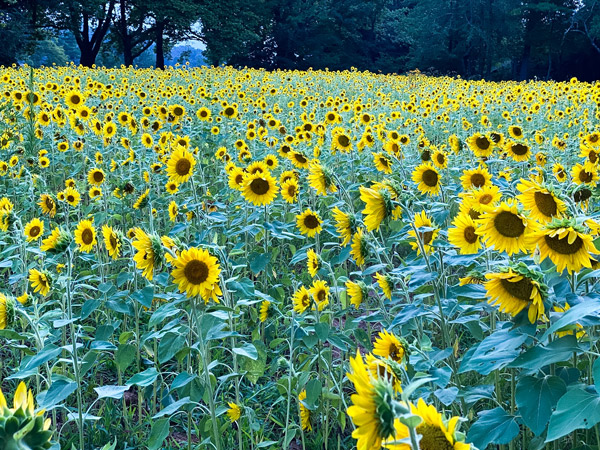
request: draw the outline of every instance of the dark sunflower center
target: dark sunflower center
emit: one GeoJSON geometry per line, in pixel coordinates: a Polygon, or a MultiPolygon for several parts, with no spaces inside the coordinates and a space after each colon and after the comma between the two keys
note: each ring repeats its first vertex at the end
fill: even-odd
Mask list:
{"type": "Polygon", "coordinates": [[[482,136],[481,136],[476,139],[476,144],[479,149],[483,150],[487,150],[490,146],[490,142],[486,137],[482,136]]]}
{"type": "Polygon", "coordinates": [[[118,245],[118,242],[114,234],[111,234],[109,238],[109,241],[111,248],[116,249],[118,245]]]}
{"type": "Polygon", "coordinates": [[[430,161],[431,159],[431,154],[430,150],[424,150],[421,154],[421,160],[424,161],[430,161]]]}
{"type": "Polygon", "coordinates": [[[589,189],[581,189],[583,190],[576,191],[573,195],[575,202],[580,202],[588,200],[591,197],[592,193],[589,189]]]}
{"type": "Polygon", "coordinates": [[[562,255],[570,255],[575,254],[583,247],[584,243],[582,239],[578,235],[573,243],[569,244],[567,236],[561,239],[557,236],[553,237],[548,236],[544,236],[545,242],[553,251],[562,255]]]}
{"type": "Polygon", "coordinates": [[[540,192],[535,192],[534,197],[536,205],[540,212],[549,217],[554,217],[557,213],[557,204],[552,194],[548,193],[540,192]]]}
{"type": "Polygon", "coordinates": [[[202,261],[197,260],[193,260],[188,262],[184,268],[184,274],[188,282],[195,285],[201,284],[207,280],[209,272],[208,266],[202,261]]]}
{"type": "Polygon", "coordinates": [[[270,189],[270,185],[268,181],[262,178],[255,178],[250,184],[250,188],[254,194],[258,195],[262,195],[266,194],[269,190],[270,189]]]}
{"type": "Polygon", "coordinates": [[[350,143],[350,142],[349,138],[345,135],[341,135],[339,136],[338,137],[338,143],[343,147],[347,147],[350,143]]]}
{"type": "Polygon", "coordinates": [[[501,142],[500,141],[501,137],[500,134],[496,133],[491,133],[490,136],[491,140],[495,143],[501,142]]]}
{"type": "Polygon", "coordinates": [[[437,156],[437,160],[439,164],[444,164],[445,160],[445,156],[442,154],[438,154],[437,156]]]}
{"type": "Polygon", "coordinates": [[[389,349],[389,357],[395,361],[400,362],[403,356],[404,352],[404,350],[400,347],[398,347],[395,343],[391,343],[389,349]]]}
{"type": "Polygon", "coordinates": [[[80,103],[81,101],[80,97],[76,95],[73,95],[71,98],[71,102],[76,105],[80,103]]]}
{"type": "Polygon", "coordinates": [[[501,284],[504,289],[511,295],[523,301],[530,301],[530,297],[534,286],[528,278],[524,278],[516,282],[512,282],[506,279],[501,279],[501,284]]]}
{"type": "Polygon", "coordinates": [[[476,173],[472,175],[470,179],[472,186],[478,188],[485,185],[486,180],[484,176],[485,175],[483,175],[479,173],[476,173]]]}
{"type": "Polygon", "coordinates": [[[83,230],[81,237],[82,238],[82,242],[86,245],[90,245],[93,241],[93,232],[89,228],[85,228],[87,229],[83,230]]]}
{"type": "Polygon", "coordinates": [[[45,204],[47,208],[47,209],[52,210],[54,207],[54,202],[51,198],[47,197],[45,200],[45,204]]]}
{"type": "Polygon", "coordinates": [[[175,168],[178,175],[183,176],[188,175],[191,167],[191,163],[188,159],[184,158],[182,158],[177,161],[176,166],[175,168]]]}
{"type": "Polygon", "coordinates": [[[381,165],[387,168],[389,164],[389,161],[388,160],[384,158],[380,158],[380,160],[379,160],[381,165]]]}
{"type": "Polygon", "coordinates": [[[39,235],[40,231],[40,227],[36,225],[30,229],[30,233],[29,233],[31,237],[35,237],[39,235]]]}
{"type": "Polygon", "coordinates": [[[424,423],[417,427],[417,432],[422,435],[419,445],[419,450],[453,450],[454,446],[447,438],[443,431],[437,426],[424,423]]]}
{"type": "Polygon", "coordinates": [[[593,174],[584,170],[581,170],[579,174],[579,180],[584,183],[586,183],[591,182],[593,178],[593,174]]]}
{"type": "Polygon", "coordinates": [[[438,180],[438,176],[437,172],[431,169],[428,169],[423,172],[422,179],[422,180],[428,187],[433,187],[437,186],[438,180]]]}
{"type": "Polygon", "coordinates": [[[505,237],[513,238],[521,236],[525,230],[525,227],[521,218],[509,211],[501,211],[494,219],[494,225],[498,233],[505,237]]]}
{"type": "Polygon", "coordinates": [[[512,151],[515,155],[520,156],[527,154],[527,153],[529,149],[528,147],[522,144],[519,143],[512,146],[512,151]]]}
{"type": "Polygon", "coordinates": [[[302,164],[306,163],[307,161],[306,157],[304,155],[300,154],[296,154],[295,157],[296,161],[302,164]]]}
{"type": "Polygon", "coordinates": [[[598,160],[598,156],[596,152],[592,151],[590,151],[588,155],[590,162],[594,163],[598,160]]]}
{"type": "Polygon", "coordinates": [[[175,107],[173,111],[176,116],[181,116],[183,113],[183,109],[180,107],[175,107]]]}
{"type": "Polygon", "coordinates": [[[471,226],[469,226],[464,229],[463,234],[465,240],[470,244],[472,244],[476,242],[478,237],[475,232],[475,228],[471,226]]]}
{"type": "Polygon", "coordinates": [[[75,200],[74,196],[73,195],[69,195],[67,196],[67,200],[69,203],[73,203],[75,200]]]}
{"type": "Polygon", "coordinates": [[[104,174],[102,172],[98,171],[96,171],[95,173],[94,171],[93,177],[94,181],[100,183],[98,182],[102,182],[104,178],[104,174]]]}
{"type": "Polygon", "coordinates": [[[296,187],[294,185],[290,185],[288,188],[288,196],[293,197],[297,196],[296,195],[296,187]]]}
{"type": "Polygon", "coordinates": [[[326,298],[326,294],[325,290],[320,290],[317,295],[317,299],[319,303],[323,302],[326,298]]]}
{"type": "Polygon", "coordinates": [[[243,174],[237,174],[235,178],[235,183],[239,185],[243,182],[243,178],[244,178],[243,174]]]}
{"type": "Polygon", "coordinates": [[[470,217],[474,220],[475,220],[479,219],[480,215],[481,214],[477,211],[471,208],[468,213],[470,217]]]}
{"type": "Polygon", "coordinates": [[[319,227],[320,223],[318,218],[314,215],[310,214],[304,218],[304,225],[309,229],[315,229],[319,227]]]}
{"type": "Polygon", "coordinates": [[[231,107],[229,107],[225,109],[225,115],[228,116],[232,116],[234,113],[234,109],[231,107]]]}
{"type": "Polygon", "coordinates": [[[591,135],[589,141],[590,139],[590,142],[594,143],[598,142],[598,141],[600,137],[597,135],[591,135]]]}
{"type": "Polygon", "coordinates": [[[517,128],[514,128],[513,130],[513,134],[516,136],[521,136],[522,134],[522,133],[521,129],[517,128]]]}
{"type": "Polygon", "coordinates": [[[489,194],[485,194],[479,198],[479,203],[482,204],[486,205],[490,203],[493,199],[493,196],[489,194]]]}
{"type": "Polygon", "coordinates": [[[432,240],[433,236],[433,231],[426,231],[419,234],[424,245],[428,245],[432,240]]]}

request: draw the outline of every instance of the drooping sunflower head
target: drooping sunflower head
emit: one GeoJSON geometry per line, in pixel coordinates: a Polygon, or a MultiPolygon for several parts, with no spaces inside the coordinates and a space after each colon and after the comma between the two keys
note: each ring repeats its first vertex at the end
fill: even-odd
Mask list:
{"type": "Polygon", "coordinates": [[[392,297],[392,292],[394,284],[392,279],[389,275],[385,274],[380,274],[378,271],[375,275],[375,277],[386,298],[391,301],[392,297]]]}
{"type": "Polygon", "coordinates": [[[402,363],[404,359],[408,357],[409,354],[407,342],[403,339],[398,337],[393,333],[383,330],[385,331],[380,332],[374,344],[373,354],[374,354],[383,358],[388,358],[398,363],[402,363]]]}
{"type": "Polygon", "coordinates": [[[356,231],[356,219],[353,215],[342,212],[337,206],[332,210],[332,214],[336,224],[335,223],[336,230],[342,240],[342,247],[348,244],[352,238],[353,233],[356,231]]]}
{"type": "Polygon", "coordinates": [[[319,255],[312,249],[307,250],[307,268],[311,277],[315,277],[317,273],[321,266],[321,260],[319,255]]]}
{"type": "Polygon", "coordinates": [[[43,296],[47,296],[50,291],[52,284],[52,278],[49,272],[44,270],[40,271],[36,269],[30,269],[29,274],[29,281],[35,293],[39,293],[43,296]]]}
{"type": "Polygon", "coordinates": [[[525,209],[529,211],[529,215],[536,220],[543,223],[550,222],[553,218],[560,217],[566,210],[566,204],[550,189],[541,184],[532,181],[521,179],[516,188],[522,193],[517,197],[523,205],[525,209]]]}
{"type": "Polygon", "coordinates": [[[392,216],[394,209],[390,192],[386,189],[380,189],[378,190],[361,186],[359,189],[361,200],[365,203],[365,207],[362,212],[365,217],[364,222],[368,231],[378,230],[380,227],[384,219],[392,216]]]}
{"type": "Polygon", "coordinates": [[[363,301],[367,298],[368,294],[367,286],[364,282],[360,281],[354,282],[348,279],[345,284],[348,296],[351,304],[357,309],[359,308],[363,301]]]}
{"type": "Polygon", "coordinates": [[[13,323],[15,316],[15,310],[16,302],[15,298],[9,295],[4,294],[0,292],[0,331],[8,327],[13,323]]]}
{"type": "Polygon", "coordinates": [[[316,161],[312,161],[309,166],[309,173],[308,178],[309,186],[316,190],[318,194],[324,196],[328,194],[337,192],[337,187],[334,181],[333,173],[327,167],[323,166],[316,161]]]}
{"type": "Polygon", "coordinates": [[[108,252],[110,257],[114,260],[118,259],[120,255],[122,248],[122,244],[123,238],[122,234],[118,231],[107,225],[103,225],[102,230],[103,238],[105,246],[108,252]]]}
{"type": "Polygon", "coordinates": [[[57,254],[65,251],[70,244],[72,240],[72,235],[65,230],[59,227],[55,227],[47,238],[43,239],[40,248],[42,251],[50,253],[55,253],[57,254]]]}
{"type": "Polygon", "coordinates": [[[365,261],[369,254],[369,249],[367,237],[364,233],[362,228],[358,228],[356,232],[352,238],[351,251],[350,253],[353,258],[358,266],[363,266],[365,263],[365,261]]]}
{"type": "Polygon", "coordinates": [[[159,269],[164,263],[164,251],[160,237],[154,234],[148,234],[140,228],[136,227],[128,231],[128,236],[133,239],[131,244],[136,251],[133,259],[138,269],[142,270],[142,274],[147,280],[152,281],[155,269],[159,269]]]}

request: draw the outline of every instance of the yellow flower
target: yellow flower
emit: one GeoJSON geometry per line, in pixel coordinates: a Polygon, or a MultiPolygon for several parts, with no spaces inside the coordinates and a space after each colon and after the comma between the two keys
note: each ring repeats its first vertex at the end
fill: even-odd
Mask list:
{"type": "Polygon", "coordinates": [[[270,306],[271,302],[267,300],[261,301],[261,305],[259,313],[259,319],[262,323],[266,321],[268,317],[268,313],[270,306]]]}
{"type": "Polygon", "coordinates": [[[181,184],[189,180],[193,173],[196,162],[194,155],[182,146],[177,146],[175,151],[171,155],[167,163],[167,174],[170,180],[178,184],[181,184]]]}
{"type": "Polygon", "coordinates": [[[239,420],[241,416],[241,409],[237,404],[232,402],[228,402],[229,409],[227,411],[227,415],[232,423],[239,420]]]}
{"type": "Polygon", "coordinates": [[[400,364],[407,355],[406,344],[400,342],[400,340],[393,334],[385,330],[379,333],[379,335],[374,344],[373,354],[385,358],[389,358],[400,364]]]}
{"type": "Polygon", "coordinates": [[[310,295],[310,291],[303,286],[301,286],[294,294],[292,300],[294,307],[294,311],[299,314],[304,313],[310,306],[311,302],[310,295]]]}
{"type": "Polygon", "coordinates": [[[29,274],[29,281],[35,293],[39,293],[43,296],[47,296],[50,291],[51,287],[51,280],[47,272],[42,272],[35,269],[30,269],[29,274]]]}
{"type": "Polygon", "coordinates": [[[421,245],[426,253],[429,254],[433,252],[434,248],[432,244],[436,237],[439,231],[434,225],[431,219],[426,214],[424,210],[419,213],[415,214],[414,221],[414,226],[419,234],[420,245],[416,241],[417,235],[414,229],[409,230],[408,233],[415,241],[411,242],[411,246],[413,250],[417,250],[417,254],[421,254],[421,245]],[[423,231],[419,230],[422,228],[432,228],[431,230],[423,231]]]}
{"type": "Polygon", "coordinates": [[[40,239],[43,234],[44,230],[44,221],[37,218],[34,218],[25,225],[24,232],[25,237],[27,242],[32,242],[32,241],[40,239]]]}
{"type": "Polygon", "coordinates": [[[462,213],[457,215],[452,223],[453,227],[448,229],[448,241],[454,246],[459,248],[460,254],[474,254],[478,252],[481,246],[480,239],[476,232],[477,226],[476,222],[467,214],[462,213]]]}
{"type": "Polygon", "coordinates": [[[378,230],[382,222],[385,218],[390,216],[392,212],[390,194],[386,189],[381,189],[379,191],[361,186],[359,189],[360,191],[360,198],[365,203],[365,207],[361,213],[366,216],[364,222],[368,231],[378,230]]]}
{"type": "Polygon", "coordinates": [[[316,304],[319,311],[322,311],[329,303],[329,288],[326,281],[320,280],[313,282],[309,292],[316,304]]]}
{"type": "Polygon", "coordinates": [[[441,187],[441,182],[440,184],[441,177],[435,168],[429,163],[424,163],[415,168],[412,174],[412,178],[415,183],[417,183],[417,188],[422,194],[435,195],[439,194],[441,187]]]}
{"type": "Polygon", "coordinates": [[[220,270],[217,258],[213,256],[206,250],[193,247],[182,251],[178,257],[173,263],[174,267],[172,274],[175,284],[177,284],[180,292],[185,292],[188,297],[205,294],[204,290],[208,289],[212,291],[212,286],[218,283],[219,279],[220,270]]]}
{"type": "Polygon", "coordinates": [[[242,194],[246,200],[257,206],[270,204],[275,198],[279,189],[275,179],[268,173],[262,173],[248,174],[244,180],[242,194]]]}
{"type": "Polygon", "coordinates": [[[320,267],[320,261],[319,257],[313,249],[309,249],[307,252],[307,268],[311,277],[315,277],[320,267]]]}
{"type": "Polygon", "coordinates": [[[305,407],[302,402],[305,400],[307,395],[306,390],[302,390],[298,397],[300,410],[301,424],[302,429],[308,431],[312,431],[312,428],[310,418],[310,410],[305,407]]]}
{"type": "Polygon", "coordinates": [[[93,248],[97,243],[96,237],[96,233],[95,229],[91,220],[82,220],[78,225],[74,233],[75,241],[79,246],[80,251],[87,253],[90,253],[93,249],[93,248]]]}
{"type": "Polygon", "coordinates": [[[380,287],[383,291],[385,296],[388,300],[391,300],[392,296],[393,283],[392,282],[391,278],[387,275],[383,275],[378,272],[375,275],[380,287]]]}
{"type": "Polygon", "coordinates": [[[530,234],[534,231],[535,223],[529,220],[519,212],[516,202],[503,202],[493,210],[485,213],[478,220],[479,226],[476,231],[486,242],[487,246],[493,246],[495,250],[502,252],[505,251],[508,255],[512,255],[521,251],[527,251],[530,245],[527,239],[530,234]]]}
{"type": "Polygon", "coordinates": [[[296,220],[297,226],[302,234],[306,235],[309,237],[315,237],[315,235],[321,232],[322,228],[322,221],[318,213],[314,212],[309,208],[302,213],[296,216],[296,220]]]}
{"type": "Polygon", "coordinates": [[[118,233],[111,227],[103,224],[102,231],[105,246],[108,252],[110,257],[114,260],[118,259],[121,252],[121,240],[118,233]]]}

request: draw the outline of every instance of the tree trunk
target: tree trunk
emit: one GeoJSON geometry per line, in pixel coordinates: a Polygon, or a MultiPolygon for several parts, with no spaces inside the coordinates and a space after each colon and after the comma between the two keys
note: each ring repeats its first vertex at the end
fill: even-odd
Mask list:
{"type": "Polygon", "coordinates": [[[156,27],[156,63],[155,67],[158,69],[165,69],[164,54],[164,39],[163,34],[165,26],[165,23],[161,21],[162,22],[157,22],[156,27]]]}

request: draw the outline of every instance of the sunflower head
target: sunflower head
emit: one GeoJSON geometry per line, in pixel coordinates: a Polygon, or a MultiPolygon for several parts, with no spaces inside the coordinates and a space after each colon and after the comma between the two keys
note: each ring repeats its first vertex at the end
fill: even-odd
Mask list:
{"type": "Polygon", "coordinates": [[[0,330],[4,329],[8,327],[13,323],[15,316],[15,309],[16,303],[15,298],[9,295],[6,295],[0,292],[0,330]]]}

